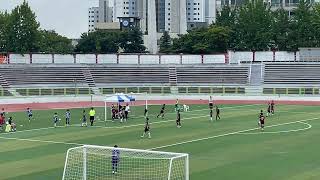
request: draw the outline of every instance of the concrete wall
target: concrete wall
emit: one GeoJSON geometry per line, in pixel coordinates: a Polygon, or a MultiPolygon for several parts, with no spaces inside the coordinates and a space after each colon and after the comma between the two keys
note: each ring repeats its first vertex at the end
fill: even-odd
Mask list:
{"type": "Polygon", "coordinates": [[[182,57],[182,64],[201,64],[202,62],[202,56],[200,55],[185,55],[183,56],[182,57]]]}
{"type": "Polygon", "coordinates": [[[64,55],[56,54],[54,56],[54,63],[60,64],[63,63],[63,64],[70,63],[74,63],[75,61],[74,56],[69,54],[68,55],[64,55]]]}
{"type": "Polygon", "coordinates": [[[77,54],[76,57],[76,63],[83,64],[81,63],[86,64],[96,64],[96,55],[94,54],[77,54]]]}
{"type": "Polygon", "coordinates": [[[138,64],[138,55],[119,55],[119,64],[138,64]]]}
{"type": "Polygon", "coordinates": [[[181,56],[177,55],[161,55],[160,60],[162,65],[163,64],[180,64],[181,62],[180,63],[181,56]]]}
{"type": "Polygon", "coordinates": [[[299,61],[299,52],[294,52],[278,51],[274,51],[254,52],[239,52],[229,51],[228,53],[230,61],[230,63],[252,62],[254,61],[261,62],[270,62],[274,61],[278,62],[285,61],[299,61]]]}
{"type": "Polygon", "coordinates": [[[32,57],[32,63],[35,64],[41,63],[42,64],[48,64],[52,63],[53,58],[51,54],[33,54],[32,57]]]}
{"type": "Polygon", "coordinates": [[[213,64],[220,63],[218,64],[224,63],[226,62],[226,58],[225,55],[204,55],[203,58],[203,63],[206,64],[213,64]]]}
{"type": "Polygon", "coordinates": [[[98,57],[98,64],[117,64],[117,55],[115,54],[99,54],[98,57]]]}
{"type": "Polygon", "coordinates": [[[8,63],[15,64],[30,64],[30,55],[28,54],[22,54],[24,55],[18,54],[9,54],[9,60],[10,62],[8,63]]]}
{"type": "Polygon", "coordinates": [[[239,52],[229,51],[228,54],[208,55],[160,55],[138,54],[132,54],[128,55],[122,54],[97,54],[97,58],[95,54],[68,54],[64,55],[60,54],[32,54],[32,56],[29,54],[20,55],[22,54],[9,54],[9,64],[28,64],[32,63],[37,64],[46,64],[54,62],[54,63],[58,63],[75,64],[73,63],[98,64],[219,64],[223,63],[238,64],[242,62],[249,62],[256,61],[260,62],[285,61],[299,61],[300,57],[298,52],[271,51],[261,52],[239,52]]]}
{"type": "Polygon", "coordinates": [[[141,55],[140,58],[140,64],[159,64],[159,56],[157,55],[141,55]]]}

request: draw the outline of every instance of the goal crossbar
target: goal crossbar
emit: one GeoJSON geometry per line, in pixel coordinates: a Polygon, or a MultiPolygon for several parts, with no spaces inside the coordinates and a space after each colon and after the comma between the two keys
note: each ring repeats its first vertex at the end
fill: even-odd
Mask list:
{"type": "Polygon", "coordinates": [[[147,150],[112,147],[88,145],[84,145],[79,147],[70,148],[67,152],[63,175],[62,180],[67,180],[80,179],[84,180],[99,179],[114,179],[115,177],[114,173],[119,173],[115,176],[119,179],[124,179],[128,180],[132,179],[165,180],[178,179],[185,180],[189,180],[189,155],[185,153],[175,153],[160,151],[155,151],[147,150]],[[115,152],[119,153],[115,158],[115,152]]]}

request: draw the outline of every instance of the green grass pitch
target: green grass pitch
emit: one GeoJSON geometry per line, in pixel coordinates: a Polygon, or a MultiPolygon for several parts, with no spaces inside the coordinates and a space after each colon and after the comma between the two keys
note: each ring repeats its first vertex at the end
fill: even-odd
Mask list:
{"type": "Polygon", "coordinates": [[[175,125],[175,115],[173,106],[167,106],[167,113],[164,120],[155,118],[161,106],[149,106],[149,115],[151,122],[152,139],[141,139],[144,120],[142,116],[144,107],[131,107],[132,111],[131,118],[127,123],[121,123],[103,122],[103,108],[97,108],[97,114],[100,119],[93,128],[83,128],[79,127],[82,109],[71,109],[72,117],[71,123],[75,126],[64,128],[64,110],[34,111],[34,120],[29,124],[25,112],[8,113],[18,123],[18,132],[10,134],[0,133],[0,179],[21,180],[54,180],[61,179],[67,150],[77,144],[87,144],[111,146],[116,144],[121,147],[129,148],[148,149],[155,148],[160,151],[179,152],[188,153],[190,157],[190,180],[258,180],[320,180],[319,137],[320,133],[319,106],[276,105],[276,115],[267,118],[266,123],[267,127],[263,133],[257,129],[257,117],[260,109],[266,109],[266,105],[221,105],[221,120],[209,123],[209,113],[207,105],[192,105],[189,112],[182,113],[182,129],[177,129],[175,125]],[[58,112],[62,120],[57,128],[47,128],[53,126],[53,112],[58,112]]]}

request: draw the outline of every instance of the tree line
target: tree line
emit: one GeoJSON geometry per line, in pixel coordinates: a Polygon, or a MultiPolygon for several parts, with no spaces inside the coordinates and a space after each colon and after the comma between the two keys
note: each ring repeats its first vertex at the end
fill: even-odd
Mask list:
{"type": "Polygon", "coordinates": [[[71,40],[59,34],[52,30],[45,30],[40,28],[40,24],[36,19],[36,14],[31,9],[28,3],[25,0],[22,4],[17,6],[9,13],[0,11],[0,52],[22,53],[39,53],[37,52],[46,53],[57,53],[61,54],[74,53],[115,53],[119,52],[132,53],[136,53],[145,52],[145,48],[143,45],[143,36],[141,31],[135,28],[124,31],[104,31],[100,30],[90,33],[83,33],[79,41],[78,45],[74,47],[71,40]]]}
{"type": "MultiPolygon", "coordinates": [[[[167,31],[165,32],[160,40],[160,53],[167,53],[204,54],[227,52],[227,50],[246,51],[264,51],[268,50],[295,51],[300,47],[320,47],[320,4],[312,4],[307,0],[300,0],[299,4],[293,11],[291,16],[285,9],[280,9],[272,11],[269,5],[260,0],[248,0],[242,6],[234,8],[226,6],[217,14],[216,22],[208,27],[190,30],[187,34],[172,39],[167,31]]],[[[40,28],[40,23],[36,21],[36,16],[25,0],[22,4],[14,8],[10,13],[6,12],[0,12],[0,52],[27,53],[31,52],[54,53],[116,53],[120,52],[129,53],[142,53],[146,51],[143,41],[143,35],[139,28],[134,28],[122,31],[114,31],[98,30],[94,32],[82,34],[77,46],[72,46],[71,40],[66,37],[60,35],[54,31],[45,30],[40,28]]]]}
{"type": "Polygon", "coordinates": [[[232,8],[228,6],[224,6],[221,11],[217,13],[217,18],[215,23],[206,28],[191,30],[188,34],[182,35],[179,38],[171,39],[167,32],[164,33],[160,41],[160,52],[165,53],[186,53],[190,54],[207,53],[220,53],[228,50],[245,51],[265,51],[269,50],[290,51],[297,51],[299,47],[320,47],[320,4],[312,4],[308,1],[304,0],[300,0],[298,6],[293,10],[290,16],[288,11],[282,8],[272,11],[270,6],[263,2],[263,0],[249,0],[240,7],[232,8]]]}

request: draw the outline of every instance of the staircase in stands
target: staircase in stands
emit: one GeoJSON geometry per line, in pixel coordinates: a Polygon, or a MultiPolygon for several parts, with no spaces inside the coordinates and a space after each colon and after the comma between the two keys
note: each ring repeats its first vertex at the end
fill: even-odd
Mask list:
{"type": "Polygon", "coordinates": [[[177,71],[175,66],[170,66],[169,69],[169,81],[171,88],[170,86],[171,93],[176,94],[178,93],[177,80],[177,71]]]}
{"type": "Polygon", "coordinates": [[[86,82],[92,90],[95,93],[93,94],[100,95],[102,94],[99,88],[97,87],[96,86],[95,82],[92,75],[90,71],[87,67],[83,67],[82,70],[83,73],[85,78],[86,82]]]}

